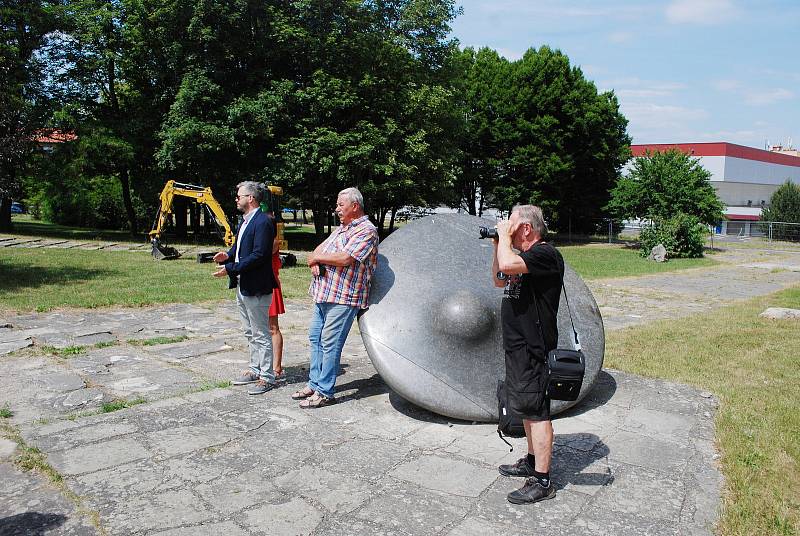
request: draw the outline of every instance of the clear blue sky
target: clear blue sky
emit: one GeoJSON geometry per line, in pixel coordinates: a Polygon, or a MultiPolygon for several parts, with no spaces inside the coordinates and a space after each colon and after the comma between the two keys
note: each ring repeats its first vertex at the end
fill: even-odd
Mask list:
{"type": "Polygon", "coordinates": [[[453,34],[464,47],[491,47],[510,60],[519,59],[528,48],[547,45],[566,54],[601,91],[614,90],[629,121],[628,130],[634,143],[654,143],[722,141],[763,148],[766,142],[786,144],[789,137],[796,148],[800,148],[800,0],[771,1],[709,0],[624,1],[596,0],[460,0],[464,13],[453,22],[453,34]]]}

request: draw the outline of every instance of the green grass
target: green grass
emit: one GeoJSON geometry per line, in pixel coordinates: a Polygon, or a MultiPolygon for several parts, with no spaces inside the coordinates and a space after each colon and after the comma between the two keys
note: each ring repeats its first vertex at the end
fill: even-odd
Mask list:
{"type": "Polygon", "coordinates": [[[46,345],[41,347],[42,351],[49,354],[67,358],[72,357],[85,353],[87,346],[69,346],[62,348],[58,348],[51,346],[46,345]]]}
{"type": "Polygon", "coordinates": [[[129,339],[127,342],[132,345],[137,346],[151,346],[164,344],[168,344],[180,342],[187,340],[189,337],[185,335],[179,335],[181,336],[165,337],[157,337],[146,339],[129,339]]]}
{"type": "Polygon", "coordinates": [[[202,392],[211,390],[216,389],[222,389],[227,388],[232,386],[232,382],[229,380],[218,380],[214,381],[208,381],[202,384],[190,392],[202,392]]]}
{"type": "MultiPolygon", "coordinates": [[[[112,251],[87,251],[13,248],[4,250],[0,260],[0,310],[46,311],[59,307],[91,308],[114,305],[137,306],[160,303],[191,303],[212,300],[233,299],[234,295],[228,288],[228,279],[211,277],[215,264],[199,264],[193,259],[179,259],[171,261],[156,261],[146,252],[112,251]]],[[[298,266],[281,270],[282,291],[287,299],[306,296],[310,275],[308,266],[298,266]]]]}
{"type": "MultiPolygon", "coordinates": [[[[192,258],[155,262],[148,252],[112,251],[88,251],[14,248],[5,250],[0,258],[0,297],[0,310],[37,311],[41,312],[60,307],[92,308],[115,305],[138,306],[161,303],[193,303],[212,300],[233,299],[233,292],[227,288],[228,279],[211,277],[215,264],[197,264],[192,258]]],[[[646,274],[714,265],[713,259],[678,259],[663,263],[655,263],[639,257],[636,251],[618,246],[562,246],[564,258],[586,279],[646,274]]],[[[309,268],[303,264],[280,271],[282,290],[286,299],[306,297],[310,278],[309,268]]]]}
{"type": "Polygon", "coordinates": [[[147,400],[143,398],[139,397],[139,398],[128,400],[117,400],[112,402],[104,403],[100,409],[100,413],[108,413],[116,411],[137,405],[142,404],[147,402],[147,400]]]}
{"type": "Polygon", "coordinates": [[[584,279],[594,279],[642,275],[711,266],[718,263],[711,258],[707,257],[697,259],[672,259],[663,263],[659,263],[640,257],[638,250],[618,245],[608,245],[596,244],[577,246],[562,246],[558,247],[564,258],[584,279]]]}
{"type": "Polygon", "coordinates": [[[751,300],[685,319],[660,321],[643,327],[635,327],[609,333],[606,342],[606,366],[644,375],[687,383],[712,392],[719,398],[720,405],[716,418],[717,441],[722,453],[721,460],[726,486],[719,532],[724,535],[792,535],[800,533],[800,368],[797,360],[800,353],[800,325],[797,321],[764,319],[758,316],[767,306],[800,308],[800,286],[768,296],[751,300]]]}
{"type": "Polygon", "coordinates": [[[13,411],[11,410],[8,402],[7,402],[1,407],[0,408],[0,418],[9,418],[13,417],[13,411]]]}

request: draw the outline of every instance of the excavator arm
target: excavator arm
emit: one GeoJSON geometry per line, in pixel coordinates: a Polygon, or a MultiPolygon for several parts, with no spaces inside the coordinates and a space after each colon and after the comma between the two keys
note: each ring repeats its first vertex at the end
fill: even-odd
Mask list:
{"type": "Polygon", "coordinates": [[[224,230],[223,239],[227,247],[231,247],[235,240],[232,230],[223,209],[214,197],[210,187],[205,187],[181,183],[171,180],[166,183],[160,195],[161,204],[153,228],[148,234],[153,247],[152,254],[158,260],[178,258],[181,254],[174,248],[161,244],[160,240],[173,211],[174,196],[182,196],[195,200],[198,204],[206,206],[219,226],[224,230]]]}

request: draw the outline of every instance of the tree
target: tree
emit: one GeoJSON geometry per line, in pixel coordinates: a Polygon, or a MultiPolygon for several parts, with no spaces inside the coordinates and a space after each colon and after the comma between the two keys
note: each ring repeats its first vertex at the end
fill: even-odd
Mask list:
{"type": "Polygon", "coordinates": [[[788,180],[771,195],[769,206],[762,211],[762,220],[775,222],[800,223],[800,186],[788,180]]]}
{"type": "Polygon", "coordinates": [[[23,0],[5,0],[0,6],[0,230],[9,230],[11,226],[11,198],[21,195],[21,175],[24,167],[29,163],[34,147],[34,133],[47,106],[47,98],[43,92],[42,65],[36,53],[46,41],[48,33],[55,29],[56,19],[54,11],[55,2],[23,0]]]}
{"type": "MultiPolygon", "coordinates": [[[[434,203],[442,200],[452,178],[456,119],[446,69],[455,42],[447,40],[448,24],[456,12],[452,0],[398,0],[375,2],[344,0],[309,0],[302,2],[271,2],[263,17],[232,32],[225,28],[242,17],[198,18],[192,32],[203,26],[208,46],[191,56],[178,93],[159,134],[162,142],[157,154],[159,163],[170,173],[194,176],[203,173],[203,180],[217,183],[247,176],[280,184],[315,212],[316,232],[321,235],[337,192],[346,186],[357,185],[365,195],[370,212],[381,231],[385,217],[408,203],[434,203]],[[253,42],[232,46],[239,35],[251,35],[250,27],[264,33],[253,42]],[[229,40],[217,42],[219,35],[234,35],[229,40]],[[241,69],[239,64],[252,64],[252,69],[241,69]],[[237,54],[237,63],[226,59],[237,54]],[[217,52],[228,51],[215,60],[217,52]]],[[[220,2],[218,9],[233,9],[230,2],[220,2]]]]}
{"type": "Polygon", "coordinates": [[[498,181],[492,192],[499,207],[508,211],[515,203],[531,203],[543,206],[551,228],[566,228],[569,224],[575,230],[592,231],[609,198],[609,192],[629,154],[630,139],[626,133],[627,121],[619,111],[619,104],[613,92],[599,93],[593,83],[585,79],[580,68],[570,66],[569,59],[559,51],[545,46],[538,49],[529,49],[521,59],[508,65],[504,83],[498,85],[497,112],[499,116],[495,135],[500,147],[498,181]]]}
{"type": "Polygon", "coordinates": [[[459,170],[454,185],[455,200],[450,205],[465,209],[470,214],[481,215],[493,186],[498,183],[501,169],[500,160],[500,147],[497,137],[497,130],[500,125],[498,114],[498,87],[504,83],[504,75],[508,69],[508,62],[496,52],[488,48],[481,48],[477,52],[471,48],[467,48],[454,58],[457,73],[456,78],[457,104],[463,120],[460,136],[459,170]]]}
{"type": "MultiPolygon", "coordinates": [[[[761,220],[771,222],[796,223],[800,224],[800,186],[788,180],[771,195],[769,206],[762,211],[761,220]]],[[[772,236],[777,239],[797,239],[798,234],[796,230],[791,230],[787,228],[789,226],[774,226],[772,232],[772,236]]]]}
{"type": "Polygon", "coordinates": [[[713,225],[723,218],[723,206],[710,182],[711,173],[704,169],[698,160],[675,149],[663,152],[649,153],[644,156],[635,158],[628,174],[620,178],[611,192],[611,199],[607,207],[614,216],[621,219],[638,219],[665,220],[679,213],[696,217],[702,224],[713,225]]]}

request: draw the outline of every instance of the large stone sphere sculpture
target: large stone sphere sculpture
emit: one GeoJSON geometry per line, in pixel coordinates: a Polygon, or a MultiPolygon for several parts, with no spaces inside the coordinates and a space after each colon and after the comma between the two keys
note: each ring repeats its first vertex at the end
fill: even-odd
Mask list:
{"type": "MultiPolygon", "coordinates": [[[[377,269],[372,278],[369,309],[359,318],[360,331],[371,361],[386,383],[404,399],[438,414],[459,419],[489,422],[497,420],[496,385],[505,375],[500,316],[503,289],[494,287],[491,276],[492,241],[478,239],[480,226],[492,227],[495,222],[472,216],[447,214],[429,216],[412,222],[393,233],[380,244],[377,269]]],[[[574,405],[589,391],[602,366],[604,351],[604,333],[602,319],[592,294],[578,275],[568,265],[564,276],[572,315],[586,358],[586,375],[577,401],[553,401],[551,408],[553,415],[574,405]]],[[[572,348],[572,331],[566,303],[562,292],[558,317],[559,347],[572,348]]]]}

